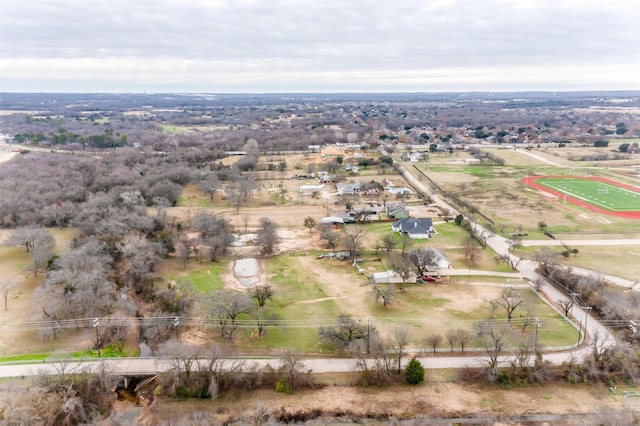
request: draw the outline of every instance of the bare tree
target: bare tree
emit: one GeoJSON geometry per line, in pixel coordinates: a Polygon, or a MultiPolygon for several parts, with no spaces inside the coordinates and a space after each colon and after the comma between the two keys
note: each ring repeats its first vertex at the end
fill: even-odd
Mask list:
{"type": "Polygon", "coordinates": [[[13,286],[11,284],[7,283],[3,283],[0,287],[4,301],[4,310],[8,310],[8,300],[10,292],[13,290],[13,286]]]}
{"type": "Polygon", "coordinates": [[[319,225],[321,235],[320,236],[321,240],[326,240],[328,245],[330,246],[332,250],[335,250],[339,243],[341,239],[340,233],[334,231],[334,225],[327,223],[323,223],[319,225]]]}
{"type": "Polygon", "coordinates": [[[44,245],[37,245],[32,248],[30,252],[33,263],[34,278],[40,272],[46,273],[49,265],[49,261],[53,258],[54,254],[51,248],[44,245]]]}
{"type": "Polygon", "coordinates": [[[63,363],[55,374],[38,376],[38,384],[44,388],[47,396],[41,401],[34,401],[35,404],[50,403],[49,407],[42,407],[47,416],[46,421],[40,420],[39,424],[56,425],[90,424],[101,418],[106,409],[107,413],[115,400],[113,373],[106,364],[99,365],[97,373],[81,366],[73,366],[63,363]]]}
{"type": "Polygon", "coordinates": [[[399,275],[402,280],[401,290],[405,290],[406,284],[408,279],[411,275],[413,271],[413,265],[409,259],[406,255],[392,253],[390,257],[391,265],[393,271],[399,275]]]}
{"type": "Polygon", "coordinates": [[[394,291],[395,285],[390,284],[372,283],[372,293],[376,301],[381,299],[384,307],[388,306],[391,303],[394,291]]]}
{"type": "Polygon", "coordinates": [[[258,303],[258,307],[264,307],[267,300],[273,298],[273,287],[268,284],[261,285],[255,286],[248,291],[252,299],[255,299],[258,303]]]}
{"type": "Polygon", "coordinates": [[[240,315],[250,313],[252,309],[252,300],[246,295],[233,290],[223,289],[225,290],[218,290],[212,293],[210,298],[209,309],[210,314],[218,323],[221,337],[225,338],[229,340],[233,340],[233,336],[238,326],[237,320],[240,315]]]}
{"type": "Polygon", "coordinates": [[[239,214],[239,210],[241,205],[246,201],[245,197],[239,186],[235,185],[228,185],[225,190],[226,197],[230,205],[236,209],[236,214],[239,214]]]}
{"type": "Polygon", "coordinates": [[[560,253],[552,249],[546,248],[538,250],[534,253],[533,259],[538,262],[541,270],[544,275],[548,275],[559,263],[560,253]]]}
{"type": "Polygon", "coordinates": [[[400,243],[401,251],[402,254],[405,254],[413,244],[414,242],[409,235],[405,233],[406,234],[402,234],[400,243]]]}
{"type": "Polygon", "coordinates": [[[180,242],[176,247],[176,258],[182,265],[184,269],[185,267],[190,255],[190,251],[187,245],[182,241],[180,241],[180,242]]]}
{"type": "Polygon", "coordinates": [[[436,349],[441,342],[443,338],[442,339],[442,335],[434,333],[429,335],[428,335],[425,340],[426,344],[430,347],[432,348],[434,354],[436,353],[436,349]]]}
{"type": "Polygon", "coordinates": [[[524,260],[524,257],[521,257],[515,256],[510,253],[505,253],[500,255],[496,256],[496,262],[504,262],[511,267],[514,271],[518,269],[518,265],[524,260]]]}
{"type": "Polygon", "coordinates": [[[503,308],[505,310],[507,317],[507,321],[510,322],[513,316],[514,311],[525,302],[523,291],[512,289],[505,289],[501,294],[499,298],[492,300],[490,303],[493,309],[503,308]]]}
{"type": "Polygon", "coordinates": [[[382,240],[382,245],[384,248],[386,252],[391,252],[398,244],[398,242],[394,234],[390,233],[386,234],[385,234],[382,240]]]}
{"type": "Polygon", "coordinates": [[[410,260],[416,269],[416,274],[420,276],[425,274],[425,272],[437,269],[437,265],[439,258],[438,254],[434,248],[430,247],[426,247],[415,250],[410,251],[408,255],[410,260]]]}
{"type": "Polygon", "coordinates": [[[535,308],[535,304],[530,303],[526,300],[520,307],[523,313],[519,315],[522,326],[520,331],[525,334],[526,329],[531,326],[535,326],[538,322],[536,315],[535,308]]]}
{"type": "Polygon", "coordinates": [[[399,375],[401,371],[402,359],[406,354],[406,350],[409,342],[409,338],[410,332],[408,328],[397,328],[392,331],[392,336],[391,336],[393,348],[396,355],[396,360],[397,372],[399,375]]]}
{"type": "Polygon", "coordinates": [[[481,228],[481,231],[479,236],[480,238],[483,242],[483,246],[486,247],[487,243],[488,240],[494,236],[495,236],[495,233],[491,230],[489,224],[485,227],[481,228]]]}
{"type": "Polygon", "coordinates": [[[211,172],[206,174],[198,183],[198,186],[201,191],[209,196],[211,201],[214,201],[215,192],[220,185],[220,183],[215,173],[211,172]]]}
{"type": "Polygon", "coordinates": [[[460,328],[462,329],[456,329],[457,340],[461,348],[461,351],[464,352],[464,350],[467,344],[471,339],[471,334],[469,330],[460,328]]]}
{"type": "Polygon", "coordinates": [[[216,395],[218,391],[230,389],[234,387],[234,382],[241,374],[245,368],[245,364],[244,360],[230,359],[221,351],[217,345],[213,345],[210,351],[203,353],[203,358],[199,359],[199,371],[207,379],[209,393],[212,397],[216,395]]]}
{"type": "Polygon", "coordinates": [[[445,333],[445,337],[450,347],[452,353],[455,345],[458,341],[458,335],[457,330],[453,329],[448,329],[445,333]]]}
{"type": "Polygon", "coordinates": [[[338,349],[343,349],[353,342],[363,339],[368,339],[376,331],[371,326],[362,323],[353,319],[351,315],[347,314],[340,314],[336,320],[336,324],[332,326],[321,326],[319,329],[319,335],[322,342],[333,346],[338,349]]]}
{"type": "Polygon", "coordinates": [[[89,240],[83,245],[61,255],[54,263],[54,268],[49,274],[43,285],[38,287],[34,296],[36,301],[35,305],[41,309],[40,315],[54,323],[66,319],[107,316],[112,313],[120,301],[115,285],[110,279],[109,273],[113,260],[108,251],[107,245],[101,241],[89,240]]]}
{"type": "Polygon", "coordinates": [[[275,250],[279,238],[277,233],[278,225],[270,219],[265,217],[260,220],[260,226],[257,232],[258,235],[256,241],[262,248],[264,254],[269,255],[273,254],[275,250]]]}
{"type": "Polygon", "coordinates": [[[500,357],[503,353],[504,347],[507,340],[511,334],[511,330],[508,323],[498,323],[492,319],[481,321],[475,324],[476,335],[480,340],[481,344],[489,358],[485,361],[487,366],[486,369],[486,377],[492,384],[497,379],[499,365],[501,364],[500,357]]]}
{"type": "Polygon", "coordinates": [[[478,246],[475,239],[471,236],[467,236],[462,242],[463,252],[466,263],[470,266],[475,266],[481,254],[481,250],[478,246]]]}
{"type": "Polygon", "coordinates": [[[558,303],[562,310],[563,310],[565,317],[569,317],[571,312],[574,305],[573,301],[568,299],[564,299],[566,300],[560,300],[558,303]]]}
{"type": "Polygon", "coordinates": [[[258,331],[258,337],[260,338],[264,337],[267,333],[267,327],[278,324],[279,318],[277,314],[273,313],[269,313],[265,308],[260,307],[254,310],[253,316],[255,320],[258,331]]]}
{"type": "Polygon", "coordinates": [[[363,227],[359,226],[355,227],[344,228],[343,232],[343,240],[345,248],[350,254],[351,258],[355,258],[359,252],[362,241],[366,235],[366,232],[363,227]]]}
{"type": "Polygon", "coordinates": [[[22,227],[11,231],[2,244],[7,247],[18,246],[24,247],[27,252],[31,251],[35,246],[41,246],[51,248],[55,245],[55,241],[49,232],[49,231],[44,228],[22,227]]]}
{"type": "Polygon", "coordinates": [[[294,390],[302,386],[306,382],[303,379],[303,374],[306,374],[306,381],[308,381],[311,370],[307,369],[300,355],[291,351],[285,351],[280,358],[280,364],[277,370],[280,374],[284,375],[284,379],[289,384],[289,389],[294,390]]]}

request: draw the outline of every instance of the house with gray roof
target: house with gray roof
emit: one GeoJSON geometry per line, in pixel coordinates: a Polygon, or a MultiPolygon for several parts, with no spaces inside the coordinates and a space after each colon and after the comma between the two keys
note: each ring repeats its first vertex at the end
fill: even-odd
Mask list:
{"type": "Polygon", "coordinates": [[[420,239],[431,238],[436,232],[433,227],[432,218],[413,218],[409,217],[395,221],[392,225],[392,231],[408,236],[413,239],[420,239]]]}

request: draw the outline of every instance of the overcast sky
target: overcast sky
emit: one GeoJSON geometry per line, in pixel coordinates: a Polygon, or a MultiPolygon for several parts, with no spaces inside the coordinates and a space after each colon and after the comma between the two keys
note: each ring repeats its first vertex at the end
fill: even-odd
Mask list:
{"type": "Polygon", "coordinates": [[[640,7],[636,0],[235,0],[0,0],[0,91],[93,92],[334,92],[569,90],[640,89],[640,7]]]}

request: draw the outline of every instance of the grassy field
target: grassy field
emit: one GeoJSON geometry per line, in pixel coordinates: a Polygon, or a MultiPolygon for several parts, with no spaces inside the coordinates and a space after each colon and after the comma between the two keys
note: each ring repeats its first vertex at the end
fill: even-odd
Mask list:
{"type": "MultiPolygon", "coordinates": [[[[579,250],[578,255],[572,255],[566,259],[561,257],[563,264],[594,270],[628,279],[629,280],[636,281],[640,279],[640,263],[632,260],[640,258],[640,245],[630,245],[628,246],[581,246],[571,247],[579,250]]],[[[536,251],[541,249],[541,247],[531,246],[526,247],[522,247],[517,250],[517,255],[531,258],[536,251]]],[[[558,246],[556,247],[544,247],[560,253],[564,251],[564,247],[558,246]]]]}
{"type": "MultiPolygon", "coordinates": [[[[389,306],[385,307],[373,298],[369,287],[361,286],[367,281],[349,263],[335,260],[318,260],[310,256],[279,256],[263,260],[268,283],[275,288],[274,297],[267,302],[266,316],[273,316],[284,324],[267,326],[267,335],[258,339],[255,322],[250,315],[244,315],[239,318],[243,325],[234,338],[234,346],[244,351],[290,349],[310,353],[329,353],[330,349],[319,343],[318,330],[320,325],[331,325],[339,313],[351,313],[356,319],[369,318],[372,325],[384,336],[390,336],[394,329],[401,327],[409,329],[412,347],[424,347],[426,335],[436,332],[443,335],[447,329],[464,328],[472,331],[474,322],[488,318],[505,319],[504,312],[492,310],[489,300],[498,297],[504,286],[511,283],[504,278],[494,277],[453,277],[436,285],[408,284],[405,291],[397,289],[389,306]]],[[[539,343],[550,346],[561,346],[571,344],[576,330],[530,291],[526,291],[528,303],[543,323],[539,330],[539,343]]],[[[170,280],[182,280],[190,282],[197,291],[205,293],[225,286],[220,275],[229,272],[230,264],[223,262],[214,264],[190,262],[184,270],[175,273],[177,265],[165,265],[165,277],[170,280]]],[[[516,310],[514,317],[514,333],[521,336],[531,332],[531,327],[523,335],[517,322],[524,311],[516,310]]],[[[216,339],[216,331],[210,330],[208,339],[216,339]]],[[[468,347],[473,349],[473,341],[468,347]]]]}
{"type": "MultiPolygon", "coordinates": [[[[421,169],[445,191],[455,193],[460,196],[490,219],[497,232],[504,236],[514,232],[524,232],[532,235],[537,232],[537,224],[543,217],[550,232],[601,233],[605,239],[607,233],[626,233],[637,229],[635,221],[608,215],[602,218],[595,218],[596,214],[580,206],[569,203],[564,204],[559,196],[543,196],[538,189],[523,186],[521,179],[527,175],[527,169],[523,167],[514,167],[509,165],[497,167],[444,164],[429,166],[419,165],[421,169]]],[[[529,174],[561,175],[564,171],[556,167],[549,166],[530,168],[529,174]]],[[[603,170],[599,170],[598,175],[629,183],[628,181],[603,170]]],[[[481,216],[479,221],[484,224],[489,222],[481,216]]]]}
{"type": "Polygon", "coordinates": [[[590,179],[575,177],[548,177],[536,179],[536,183],[544,186],[566,195],[586,202],[604,209],[616,212],[625,211],[636,211],[640,210],[640,192],[624,188],[611,184],[590,179]]]}
{"type": "Polygon", "coordinates": [[[182,268],[175,259],[169,259],[163,267],[164,272],[163,275],[167,280],[177,282],[182,280],[192,285],[194,289],[202,293],[206,293],[216,289],[220,289],[224,287],[224,282],[221,277],[221,273],[227,272],[229,265],[229,260],[224,260],[214,263],[198,263],[192,260],[188,262],[186,267],[182,268]]]}

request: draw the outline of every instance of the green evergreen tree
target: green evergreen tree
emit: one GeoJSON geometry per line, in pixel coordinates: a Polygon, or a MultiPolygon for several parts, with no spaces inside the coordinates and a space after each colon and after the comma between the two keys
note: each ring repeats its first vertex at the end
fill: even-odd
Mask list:
{"type": "Polygon", "coordinates": [[[407,382],[412,385],[416,385],[421,383],[424,381],[424,377],[425,371],[419,360],[418,361],[414,356],[408,364],[405,370],[405,377],[407,382]]]}

